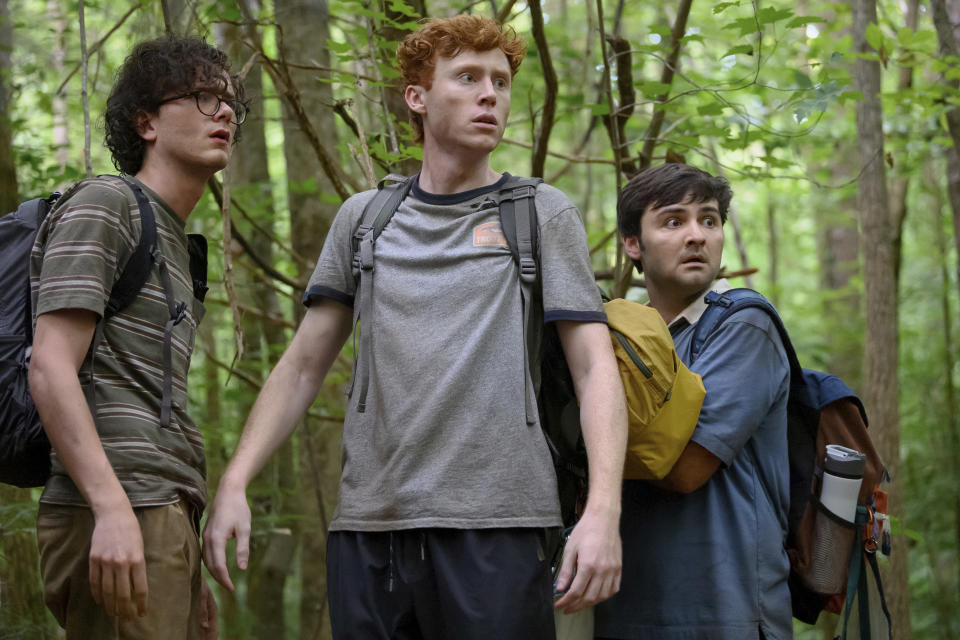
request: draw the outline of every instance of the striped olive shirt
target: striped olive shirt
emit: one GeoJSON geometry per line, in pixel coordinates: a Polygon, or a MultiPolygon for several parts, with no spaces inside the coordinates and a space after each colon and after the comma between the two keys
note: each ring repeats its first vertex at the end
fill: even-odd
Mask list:
{"type": "MultiPolygon", "coordinates": [[[[176,302],[186,302],[187,316],[174,328],[172,344],[172,412],[169,428],[160,427],[160,413],[164,375],[162,353],[164,329],[170,314],[156,266],[133,303],[106,321],[95,361],[95,426],[108,458],[133,507],[167,505],[183,499],[202,511],[205,501],[205,461],[201,433],[187,415],[187,376],[197,325],[203,313],[203,303],[194,297],[185,223],[153,192],[137,181],[154,208],[159,251],[168,263],[176,302]]],[[[37,315],[61,309],[87,309],[102,317],[113,285],[140,241],[140,214],[133,192],[118,178],[106,176],[87,181],[65,195],[40,227],[31,257],[31,282],[35,323],[37,315]]],[[[54,452],[51,473],[40,502],[67,505],[87,504],[54,452]]],[[[88,351],[78,376],[92,410],[91,357],[88,351]]]]}

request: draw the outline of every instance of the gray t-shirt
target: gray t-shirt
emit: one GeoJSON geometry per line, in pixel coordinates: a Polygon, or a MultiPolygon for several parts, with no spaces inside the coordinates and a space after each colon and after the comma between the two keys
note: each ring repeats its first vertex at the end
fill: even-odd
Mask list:
{"type": "MultiPolygon", "coordinates": [[[[372,337],[367,408],[359,414],[355,397],[349,401],[345,422],[339,502],[331,530],[381,531],[425,527],[474,528],[559,526],[560,522],[555,473],[539,424],[528,425],[525,416],[525,390],[523,322],[518,271],[500,227],[498,208],[489,197],[508,177],[487,188],[441,196],[425,193],[415,185],[376,242],[373,281],[374,317],[365,320],[372,337]]],[[[561,191],[542,184],[536,194],[545,320],[606,321],[590,263],[585,231],[577,209],[561,191]]],[[[347,199],[334,222],[305,295],[306,305],[321,296],[352,306],[358,285],[353,276],[351,239],[373,190],[347,199]]]]}

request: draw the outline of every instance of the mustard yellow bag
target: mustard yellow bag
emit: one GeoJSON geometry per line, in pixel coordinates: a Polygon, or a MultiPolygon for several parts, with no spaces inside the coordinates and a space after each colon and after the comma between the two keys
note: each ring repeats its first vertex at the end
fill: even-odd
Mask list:
{"type": "Polygon", "coordinates": [[[672,338],[659,312],[648,306],[617,298],[605,304],[612,342],[625,392],[628,412],[628,441],[624,473],[625,479],[661,479],[669,473],[687,444],[697,423],[705,392],[700,376],[690,371],[677,356],[672,338]]]}

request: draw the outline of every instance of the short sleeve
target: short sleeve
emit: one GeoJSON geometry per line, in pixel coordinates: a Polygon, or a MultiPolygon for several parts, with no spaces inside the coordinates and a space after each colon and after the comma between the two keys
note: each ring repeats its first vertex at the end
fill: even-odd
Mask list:
{"type": "Polygon", "coordinates": [[[540,256],[543,292],[544,321],[568,320],[579,322],[606,322],[599,290],[596,284],[590,259],[586,231],[578,210],[561,191],[547,185],[542,185],[538,188],[536,201],[540,228],[540,256]]]}
{"type": "Polygon", "coordinates": [[[691,439],[718,457],[725,465],[729,465],[766,418],[768,413],[789,390],[789,367],[783,345],[771,320],[763,311],[748,309],[740,312],[717,328],[705,344],[703,352],[690,368],[693,372],[701,374],[706,393],[698,422],[691,439]]]}
{"type": "Polygon", "coordinates": [[[330,298],[352,308],[357,285],[352,272],[353,251],[352,246],[352,237],[359,224],[365,206],[375,194],[376,190],[370,190],[350,197],[341,207],[329,231],[302,301],[305,306],[309,306],[321,298],[330,298]]]}
{"type": "Polygon", "coordinates": [[[126,195],[121,189],[103,181],[94,181],[80,187],[53,211],[40,228],[33,252],[42,256],[39,268],[39,282],[35,311],[36,315],[63,309],[87,309],[102,317],[113,285],[139,242],[139,224],[134,234],[131,221],[130,204],[126,195]]]}

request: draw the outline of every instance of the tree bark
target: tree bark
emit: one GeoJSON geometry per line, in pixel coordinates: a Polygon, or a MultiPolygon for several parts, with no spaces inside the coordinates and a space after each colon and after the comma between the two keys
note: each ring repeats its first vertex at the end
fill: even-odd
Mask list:
{"type": "Polygon", "coordinates": [[[558,89],[558,82],[547,40],[541,4],[543,0],[535,0],[528,4],[532,19],[533,31],[545,84],[539,131],[535,134],[534,139],[531,167],[531,175],[537,177],[543,177],[547,151],[550,135],[554,122],[558,89]]]}
{"type": "MultiPolygon", "coordinates": [[[[885,171],[882,109],[879,96],[881,81],[880,63],[875,60],[858,59],[855,65],[855,78],[863,99],[857,106],[857,128],[858,148],[862,172],[858,187],[858,205],[863,233],[863,245],[866,299],[866,351],[865,364],[866,384],[865,401],[878,450],[891,474],[889,510],[904,526],[903,480],[900,476],[898,397],[898,324],[896,260],[899,238],[889,206],[885,171]]],[[[893,636],[901,640],[911,638],[906,536],[898,535],[893,538],[893,550],[885,584],[894,626],[893,636]]],[[[876,22],[876,0],[852,0],[855,50],[859,53],[873,53],[864,35],[868,25],[876,22]]]]}
{"type": "MultiPolygon", "coordinates": [[[[312,421],[306,419],[297,436],[302,508],[300,562],[301,586],[300,625],[302,638],[328,637],[329,619],[326,607],[326,586],[324,565],[326,537],[326,513],[335,499],[339,474],[339,427],[318,437],[307,440],[315,431],[312,421]],[[330,470],[318,483],[311,470],[318,468],[330,470]]],[[[331,194],[334,190],[317,166],[316,156],[301,132],[298,120],[291,118],[289,109],[285,109],[284,128],[285,149],[293,245],[296,252],[312,260],[317,258],[339,206],[322,201],[317,193],[310,193],[302,187],[316,177],[319,194],[331,194]]],[[[329,67],[329,53],[325,47],[315,47],[316,42],[325,42],[329,36],[327,0],[299,0],[276,6],[276,16],[284,34],[283,42],[288,52],[312,51],[319,66],[329,67]]],[[[318,131],[322,131],[327,145],[332,149],[337,142],[330,83],[316,81],[318,72],[290,69],[289,73],[300,91],[304,109],[310,115],[318,131]]],[[[325,406],[338,407],[343,404],[339,391],[328,383],[320,391],[325,406]]],[[[309,276],[307,269],[301,268],[301,281],[309,276]]],[[[303,307],[298,304],[296,315],[301,317],[303,307]]]]}
{"type": "Polygon", "coordinates": [[[8,79],[12,71],[10,53],[13,47],[13,33],[7,0],[0,0],[0,216],[15,209],[20,201],[12,145],[12,134],[10,122],[10,115],[9,92],[7,86],[8,79]]]}

